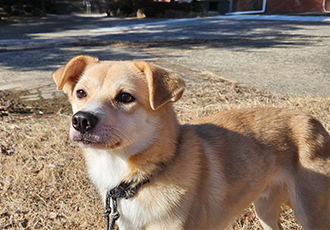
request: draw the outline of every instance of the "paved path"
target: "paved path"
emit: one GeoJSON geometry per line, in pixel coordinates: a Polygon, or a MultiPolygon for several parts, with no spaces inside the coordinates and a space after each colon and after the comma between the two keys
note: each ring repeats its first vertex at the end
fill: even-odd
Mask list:
{"type": "Polygon", "coordinates": [[[31,99],[35,99],[41,96],[45,98],[54,96],[55,90],[51,77],[52,72],[75,55],[85,54],[97,56],[101,59],[123,60],[144,59],[174,67],[179,71],[186,70],[184,74],[201,71],[209,71],[225,78],[268,90],[273,93],[297,95],[330,95],[330,89],[330,23],[328,17],[281,17],[258,15],[260,16],[227,16],[173,20],[155,19],[128,19],[112,18],[99,16],[51,16],[41,20],[26,20],[10,25],[0,26],[0,90],[9,89],[26,89],[37,94],[31,99]],[[126,41],[125,46],[113,45],[115,41],[126,41]]]}

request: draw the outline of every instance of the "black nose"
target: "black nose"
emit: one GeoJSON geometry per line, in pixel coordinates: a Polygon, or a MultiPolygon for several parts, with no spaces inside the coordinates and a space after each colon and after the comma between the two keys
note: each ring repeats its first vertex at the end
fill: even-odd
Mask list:
{"type": "Polygon", "coordinates": [[[98,118],[94,115],[88,112],[82,112],[80,111],[73,115],[72,120],[72,126],[78,131],[82,133],[88,132],[89,131],[95,127],[98,121],[98,118]]]}

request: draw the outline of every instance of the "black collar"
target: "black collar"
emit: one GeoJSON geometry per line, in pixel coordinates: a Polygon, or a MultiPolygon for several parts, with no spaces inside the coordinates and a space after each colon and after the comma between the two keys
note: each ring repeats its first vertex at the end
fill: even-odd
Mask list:
{"type": "Polygon", "coordinates": [[[133,181],[129,182],[130,183],[124,182],[122,182],[117,186],[111,189],[107,190],[106,197],[106,203],[105,208],[104,215],[106,218],[106,230],[113,230],[115,225],[115,222],[119,219],[120,215],[117,209],[117,202],[119,198],[123,198],[128,199],[134,197],[138,189],[143,185],[150,182],[150,181],[151,180],[147,179],[137,184],[133,183],[133,181]],[[111,223],[109,226],[110,220],[109,214],[111,217],[111,223]],[[110,206],[110,202],[111,200],[111,204],[110,206]]]}

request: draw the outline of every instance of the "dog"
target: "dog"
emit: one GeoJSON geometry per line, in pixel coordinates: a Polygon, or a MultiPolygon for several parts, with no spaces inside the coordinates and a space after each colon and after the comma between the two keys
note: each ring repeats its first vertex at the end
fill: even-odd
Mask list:
{"type": "Polygon", "coordinates": [[[117,222],[119,229],[224,229],[253,202],[257,216],[265,229],[281,229],[279,217],[283,203],[291,206],[299,223],[306,229],[330,229],[330,137],[319,121],[308,115],[290,109],[266,108],[244,109],[225,111],[181,125],[177,119],[172,104],[181,98],[185,88],[184,81],[175,73],[159,66],[142,61],[100,61],[96,58],[88,56],[76,56],[52,75],[58,90],[62,90],[67,94],[73,110],[72,124],[70,128],[70,138],[77,143],[84,151],[88,173],[105,203],[107,214],[115,211],[112,216],[117,222]]]}

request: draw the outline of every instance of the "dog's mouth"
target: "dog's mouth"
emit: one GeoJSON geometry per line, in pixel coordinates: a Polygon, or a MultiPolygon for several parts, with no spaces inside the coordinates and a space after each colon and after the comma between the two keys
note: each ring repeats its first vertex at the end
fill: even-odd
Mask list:
{"type": "Polygon", "coordinates": [[[100,139],[98,136],[94,136],[86,135],[83,134],[72,138],[72,140],[77,142],[83,146],[81,147],[93,147],[102,148],[113,149],[119,147],[121,144],[121,142],[119,141],[108,143],[100,141],[100,139]]]}
{"type": "Polygon", "coordinates": [[[75,137],[71,140],[84,144],[82,145],[87,145],[100,144],[99,141],[98,141],[94,138],[88,137],[90,136],[81,135],[76,137],[75,137]]]}
{"type": "Polygon", "coordinates": [[[75,141],[79,143],[82,143],[84,145],[91,145],[99,143],[97,142],[96,141],[84,138],[76,138],[72,140],[75,141]]]}

